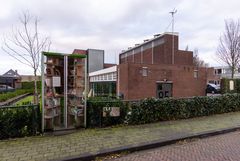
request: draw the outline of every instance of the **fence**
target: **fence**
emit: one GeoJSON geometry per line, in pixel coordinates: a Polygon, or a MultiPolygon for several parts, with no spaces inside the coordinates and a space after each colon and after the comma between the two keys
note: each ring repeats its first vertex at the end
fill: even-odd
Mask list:
{"type": "Polygon", "coordinates": [[[26,105],[24,106],[4,106],[0,107],[0,139],[3,139],[15,137],[19,137],[35,135],[39,133],[41,128],[41,118],[40,109],[39,105],[26,105]]]}

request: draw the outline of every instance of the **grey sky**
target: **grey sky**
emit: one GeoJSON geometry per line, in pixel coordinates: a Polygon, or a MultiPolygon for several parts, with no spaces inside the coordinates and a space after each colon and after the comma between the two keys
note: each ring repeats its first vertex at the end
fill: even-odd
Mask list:
{"type": "MultiPolygon", "coordinates": [[[[240,7],[240,1],[236,0],[221,1],[217,0],[138,0],[48,0],[0,0],[1,4],[0,15],[0,33],[1,39],[4,34],[8,34],[11,30],[12,26],[18,25],[18,17],[21,12],[27,10],[32,14],[39,17],[41,21],[39,26],[42,34],[50,36],[52,41],[51,51],[70,53],[76,48],[83,49],[92,48],[96,48],[105,50],[105,61],[111,63],[115,63],[121,50],[125,49],[137,43],[141,43],[145,38],[150,38],[157,33],[162,33],[166,31],[171,31],[171,27],[166,29],[171,21],[170,11],[175,7],[178,11],[176,15],[175,31],[179,32],[180,42],[180,48],[183,49],[188,45],[190,50],[198,48],[200,57],[212,66],[223,65],[216,61],[215,53],[219,37],[224,30],[224,19],[232,18],[236,20],[240,14],[239,5],[240,7]]],[[[31,69],[19,63],[0,50],[0,74],[2,74],[11,68],[19,70],[19,74],[32,74],[31,69]]]]}

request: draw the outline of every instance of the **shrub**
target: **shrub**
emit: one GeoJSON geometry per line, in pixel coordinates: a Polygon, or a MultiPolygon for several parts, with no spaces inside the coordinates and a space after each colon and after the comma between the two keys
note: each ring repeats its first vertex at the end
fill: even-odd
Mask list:
{"type": "Polygon", "coordinates": [[[118,124],[122,124],[125,120],[125,119],[127,112],[127,107],[124,103],[119,100],[110,98],[90,98],[87,103],[87,126],[90,127],[98,127],[114,125],[118,124]],[[111,117],[107,115],[106,117],[103,117],[103,107],[119,107],[120,109],[120,116],[118,117],[111,117]]]}
{"type": "MultiPolygon", "coordinates": [[[[22,89],[34,89],[34,81],[30,82],[22,82],[22,89]]],[[[41,88],[41,81],[37,81],[37,86],[39,91],[41,88]]]]}
{"type": "Polygon", "coordinates": [[[39,106],[35,105],[27,105],[29,106],[9,107],[1,107],[0,110],[0,128],[1,126],[0,133],[0,139],[10,138],[14,137],[18,137],[34,135],[38,132],[40,131],[41,119],[40,111],[39,110],[39,106]]]}
{"type": "Polygon", "coordinates": [[[13,92],[9,92],[0,94],[0,102],[3,102],[7,100],[18,96],[26,93],[33,93],[33,90],[31,89],[19,89],[13,92]]]}
{"type": "Polygon", "coordinates": [[[198,97],[178,99],[159,99],[151,98],[141,101],[139,105],[135,104],[131,106],[131,115],[128,115],[128,124],[139,124],[150,123],[158,121],[167,120],[172,120],[192,118],[194,117],[205,116],[230,112],[240,111],[240,94],[228,94],[223,96],[213,97],[198,97]]]}
{"type": "Polygon", "coordinates": [[[240,93],[240,79],[230,79],[225,78],[221,79],[221,92],[222,94],[229,93],[240,93]],[[229,86],[229,81],[232,80],[234,81],[234,90],[230,91],[229,86]]]}

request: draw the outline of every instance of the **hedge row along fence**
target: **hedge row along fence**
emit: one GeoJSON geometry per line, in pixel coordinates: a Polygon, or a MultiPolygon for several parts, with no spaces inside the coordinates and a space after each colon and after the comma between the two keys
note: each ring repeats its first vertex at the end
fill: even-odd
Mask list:
{"type": "Polygon", "coordinates": [[[19,137],[35,135],[39,133],[41,128],[41,116],[39,108],[39,105],[27,105],[25,106],[12,106],[0,107],[0,139],[4,139],[8,138],[19,137]]]}
{"type": "Polygon", "coordinates": [[[90,127],[99,126],[97,127],[119,124],[123,123],[132,124],[140,124],[151,123],[159,121],[175,120],[182,119],[186,119],[195,117],[206,116],[230,112],[240,111],[240,94],[228,94],[226,95],[210,97],[205,96],[203,97],[198,97],[178,99],[159,99],[151,98],[143,100],[138,103],[124,103],[119,100],[117,101],[95,101],[88,102],[89,106],[88,107],[88,124],[90,127]],[[121,110],[121,114],[120,117],[102,117],[102,107],[107,106],[119,106],[121,110]]]}

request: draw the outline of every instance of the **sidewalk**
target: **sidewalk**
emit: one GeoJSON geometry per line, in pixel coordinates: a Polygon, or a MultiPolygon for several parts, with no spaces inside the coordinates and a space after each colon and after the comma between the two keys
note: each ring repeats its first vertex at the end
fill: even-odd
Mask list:
{"type": "Polygon", "coordinates": [[[235,128],[240,128],[240,112],[234,112],[236,113],[231,113],[211,116],[184,120],[161,122],[157,123],[133,126],[127,126],[111,128],[93,129],[81,130],[71,134],[60,136],[41,136],[21,138],[10,140],[0,141],[0,155],[1,161],[8,161],[22,160],[26,161],[37,160],[41,161],[44,160],[58,160],[73,159],[79,157],[95,155],[102,153],[137,147],[146,145],[150,146],[154,144],[165,143],[163,142],[194,136],[201,134],[235,128]]]}

